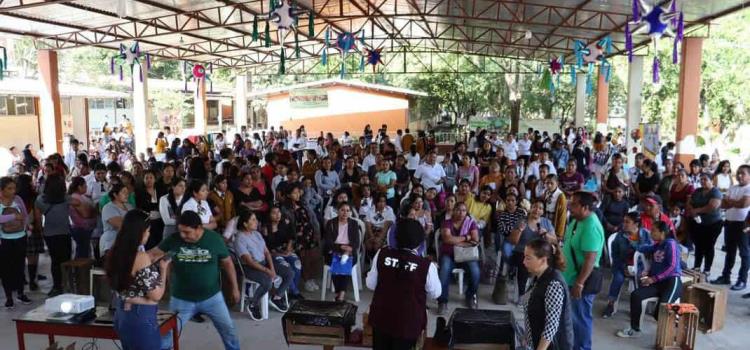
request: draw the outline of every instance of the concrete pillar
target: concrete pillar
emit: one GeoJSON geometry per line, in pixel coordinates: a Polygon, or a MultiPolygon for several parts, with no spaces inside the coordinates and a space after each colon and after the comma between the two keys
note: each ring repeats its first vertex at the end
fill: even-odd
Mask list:
{"type": "Polygon", "coordinates": [[[151,143],[148,137],[148,122],[150,111],[148,100],[148,69],[145,63],[137,64],[133,66],[133,90],[132,94],[133,104],[133,115],[132,119],[136,156],[139,156],[142,152],[145,156],[147,149],[151,143]]]}
{"type": "Polygon", "coordinates": [[[609,112],[608,107],[609,98],[608,83],[606,80],[606,75],[601,73],[600,70],[598,76],[597,91],[596,114],[596,131],[606,135],[607,131],[608,115],[609,112]]]}
{"type": "Polygon", "coordinates": [[[696,143],[696,138],[698,127],[698,121],[700,110],[699,104],[701,85],[702,48],[703,38],[695,37],[684,38],[682,45],[681,61],[680,65],[679,88],[677,117],[676,134],[676,159],[686,165],[695,157],[697,152],[696,143]]]}
{"type": "Polygon", "coordinates": [[[48,156],[56,152],[64,155],[63,144],[61,105],[58,83],[58,65],[57,52],[52,50],[38,50],[37,55],[40,78],[41,78],[40,105],[40,116],[41,142],[45,147],[45,151],[48,156]]]}
{"type": "Polygon", "coordinates": [[[194,135],[205,135],[206,131],[207,123],[207,107],[206,84],[205,79],[196,79],[196,93],[194,99],[194,135]]]}
{"type": "Polygon", "coordinates": [[[579,74],[576,80],[575,112],[575,117],[574,122],[576,127],[581,127],[585,126],[585,120],[586,98],[586,77],[579,74]]]}
{"type": "Polygon", "coordinates": [[[642,118],[642,92],[643,74],[644,56],[634,56],[628,67],[627,103],[625,139],[626,139],[626,148],[628,151],[628,164],[634,164],[635,156],[636,152],[632,152],[632,147],[638,147],[637,143],[630,136],[634,130],[638,129],[642,118]]]}
{"type": "Polygon", "coordinates": [[[235,101],[233,113],[235,132],[239,133],[242,126],[246,126],[248,118],[247,111],[248,111],[247,92],[247,77],[246,73],[240,73],[235,78],[235,82],[236,84],[234,97],[235,101]]]}

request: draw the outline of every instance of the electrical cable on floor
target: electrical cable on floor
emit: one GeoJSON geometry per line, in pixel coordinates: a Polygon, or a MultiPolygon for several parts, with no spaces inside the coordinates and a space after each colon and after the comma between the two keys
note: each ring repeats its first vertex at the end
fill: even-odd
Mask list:
{"type": "Polygon", "coordinates": [[[115,346],[120,350],[122,350],[122,349],[118,343],[117,344],[116,340],[113,339],[112,341],[115,346]]]}

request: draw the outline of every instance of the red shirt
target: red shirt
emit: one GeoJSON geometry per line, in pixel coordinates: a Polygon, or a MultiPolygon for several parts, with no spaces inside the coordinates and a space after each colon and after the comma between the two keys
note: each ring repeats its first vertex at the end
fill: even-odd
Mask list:
{"type": "Polygon", "coordinates": [[[266,182],[271,183],[274,176],[274,167],[269,164],[265,164],[261,169],[261,173],[264,178],[266,182]]]}
{"type": "MultiPolygon", "coordinates": [[[[653,220],[650,216],[646,215],[641,215],[641,227],[646,230],[651,231],[653,227],[653,220]]],[[[673,237],[676,233],[674,225],[670,218],[664,213],[660,212],[659,220],[665,222],[668,226],[673,237]]]]}

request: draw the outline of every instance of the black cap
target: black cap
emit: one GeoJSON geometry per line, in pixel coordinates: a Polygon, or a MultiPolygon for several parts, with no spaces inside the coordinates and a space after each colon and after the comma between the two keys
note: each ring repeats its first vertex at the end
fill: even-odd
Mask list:
{"type": "Polygon", "coordinates": [[[397,222],[396,233],[396,241],[398,248],[410,249],[414,249],[420,246],[425,241],[425,234],[424,229],[421,224],[417,220],[409,218],[401,219],[397,222]]]}

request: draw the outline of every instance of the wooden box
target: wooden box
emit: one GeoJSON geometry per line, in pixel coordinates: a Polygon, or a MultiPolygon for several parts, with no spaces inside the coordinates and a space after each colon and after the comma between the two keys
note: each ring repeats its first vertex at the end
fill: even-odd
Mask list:
{"type": "Polygon", "coordinates": [[[89,287],[89,273],[94,263],[94,259],[80,258],[81,259],[70,260],[63,263],[61,265],[63,284],[63,292],[68,293],[83,295],[87,295],[90,294],[89,287]]]}
{"type": "Polygon", "coordinates": [[[324,345],[337,346],[343,346],[346,341],[346,332],[344,327],[332,327],[312,326],[295,324],[290,320],[286,320],[286,334],[288,342],[299,344],[324,345]]]}
{"type": "Polygon", "coordinates": [[[688,286],[688,291],[689,303],[694,304],[699,311],[699,316],[698,329],[706,333],[711,333],[723,329],[726,314],[727,300],[727,290],[723,288],[705,283],[699,283],[688,286]]]}
{"type": "Polygon", "coordinates": [[[661,304],[659,307],[659,313],[657,330],[656,347],[657,350],[695,350],[695,340],[699,318],[699,312],[695,306],[691,304],[675,304],[678,308],[683,305],[683,310],[680,314],[667,304],[661,304]]]}
{"type": "Polygon", "coordinates": [[[699,271],[689,270],[683,270],[682,273],[682,301],[689,303],[690,296],[689,295],[689,286],[700,283],[708,283],[707,279],[705,274],[699,271]]]}

